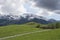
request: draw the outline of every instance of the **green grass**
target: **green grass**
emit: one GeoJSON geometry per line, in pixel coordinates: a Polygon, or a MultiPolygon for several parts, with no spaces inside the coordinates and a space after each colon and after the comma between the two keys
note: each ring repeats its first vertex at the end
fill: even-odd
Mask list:
{"type": "MultiPolygon", "coordinates": [[[[18,35],[16,34],[21,34],[31,32],[42,30],[44,29],[37,28],[35,27],[39,24],[37,23],[31,22],[29,23],[28,23],[20,25],[14,25],[2,26],[0,28],[0,38],[11,36],[18,35]]],[[[22,36],[12,38],[4,39],[5,40],[60,40],[60,29],[53,29],[48,31],[42,32],[40,32],[29,34],[22,36]]],[[[40,25],[42,25],[41,23],[40,25]]]]}
{"type": "Polygon", "coordinates": [[[60,29],[55,29],[53,30],[42,32],[35,33],[22,36],[13,38],[5,39],[8,40],[60,40],[60,29]]]}
{"type": "Polygon", "coordinates": [[[22,33],[30,32],[40,30],[40,28],[36,28],[34,27],[38,24],[33,25],[29,25],[26,24],[22,25],[12,25],[4,26],[0,27],[0,38],[8,36],[14,35],[22,33]]]}

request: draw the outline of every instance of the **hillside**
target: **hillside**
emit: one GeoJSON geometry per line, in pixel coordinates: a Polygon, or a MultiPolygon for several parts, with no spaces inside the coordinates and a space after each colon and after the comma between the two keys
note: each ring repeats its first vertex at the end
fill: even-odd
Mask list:
{"type": "Polygon", "coordinates": [[[8,40],[60,40],[60,29],[56,29],[54,30],[47,31],[45,32],[41,32],[30,34],[26,35],[13,38],[5,39],[8,40]]]}
{"type": "MultiPolygon", "coordinates": [[[[2,40],[3,39],[6,40],[60,40],[59,36],[60,38],[59,34],[60,36],[60,34],[59,30],[60,32],[60,28],[56,29],[44,29],[40,28],[42,26],[46,27],[48,25],[44,26],[46,24],[42,24],[33,22],[29,22],[29,23],[18,25],[15,24],[15,25],[2,26],[0,26],[0,39],[2,40]],[[40,25],[39,28],[37,28],[38,25],[40,25]],[[45,31],[42,30],[47,30],[45,31]],[[9,37],[12,36],[11,38],[9,37]],[[14,35],[15,35],[15,36],[14,37],[14,35]],[[16,35],[17,35],[17,36],[16,37],[16,35]],[[20,35],[22,36],[19,36],[20,35]],[[7,38],[6,39],[6,37],[7,37],[7,38]],[[1,38],[2,38],[2,39],[1,39],[1,38]]],[[[50,25],[52,25],[51,23],[50,25]]]]}
{"type": "Polygon", "coordinates": [[[0,38],[3,37],[14,35],[23,33],[28,32],[37,31],[41,29],[39,28],[34,27],[38,24],[36,23],[32,25],[29,25],[30,23],[27,24],[17,25],[13,25],[3,26],[1,27],[0,25],[0,38]]]}

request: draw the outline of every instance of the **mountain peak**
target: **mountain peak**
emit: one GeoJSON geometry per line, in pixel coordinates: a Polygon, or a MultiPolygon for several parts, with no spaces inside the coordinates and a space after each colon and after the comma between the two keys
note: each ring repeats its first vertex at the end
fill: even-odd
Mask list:
{"type": "Polygon", "coordinates": [[[55,22],[55,20],[53,19],[48,20],[47,18],[33,14],[30,14],[26,13],[24,14],[17,16],[19,15],[1,15],[0,18],[0,25],[4,25],[13,24],[22,24],[30,22],[34,22],[38,23],[47,24],[51,22],[55,22]]]}

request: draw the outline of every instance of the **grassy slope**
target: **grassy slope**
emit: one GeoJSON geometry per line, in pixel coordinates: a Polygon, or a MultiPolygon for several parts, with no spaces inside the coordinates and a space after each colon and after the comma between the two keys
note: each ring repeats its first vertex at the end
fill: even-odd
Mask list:
{"type": "MultiPolygon", "coordinates": [[[[34,24],[32,23],[26,23],[28,24],[20,25],[12,25],[1,27],[0,28],[0,38],[9,36],[18,34],[22,33],[20,34],[27,32],[37,31],[41,29],[39,28],[34,28],[37,27],[35,26],[39,24],[35,23],[34,24]]],[[[60,29],[53,29],[53,30],[45,32],[38,33],[40,32],[36,33],[30,34],[19,37],[18,37],[7,39],[5,40],[60,40],[60,29]]]]}
{"type": "Polygon", "coordinates": [[[3,37],[14,35],[22,33],[35,31],[40,30],[40,27],[39,29],[34,27],[38,24],[30,25],[25,24],[23,25],[12,25],[1,27],[0,28],[0,38],[3,37]]]}
{"type": "Polygon", "coordinates": [[[45,31],[47,32],[35,33],[31,34],[22,36],[21,37],[17,37],[8,39],[5,40],[60,40],[60,29],[53,29],[55,30],[45,31]]]}

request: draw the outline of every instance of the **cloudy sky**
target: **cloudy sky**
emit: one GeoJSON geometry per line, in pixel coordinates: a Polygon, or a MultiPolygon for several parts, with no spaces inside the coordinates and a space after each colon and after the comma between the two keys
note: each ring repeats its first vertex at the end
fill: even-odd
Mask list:
{"type": "Polygon", "coordinates": [[[58,20],[60,20],[60,0],[0,0],[0,14],[5,15],[10,15],[8,14],[15,15],[20,15],[26,13],[30,13],[35,14],[39,16],[43,16],[49,19],[52,18],[58,20]]]}

